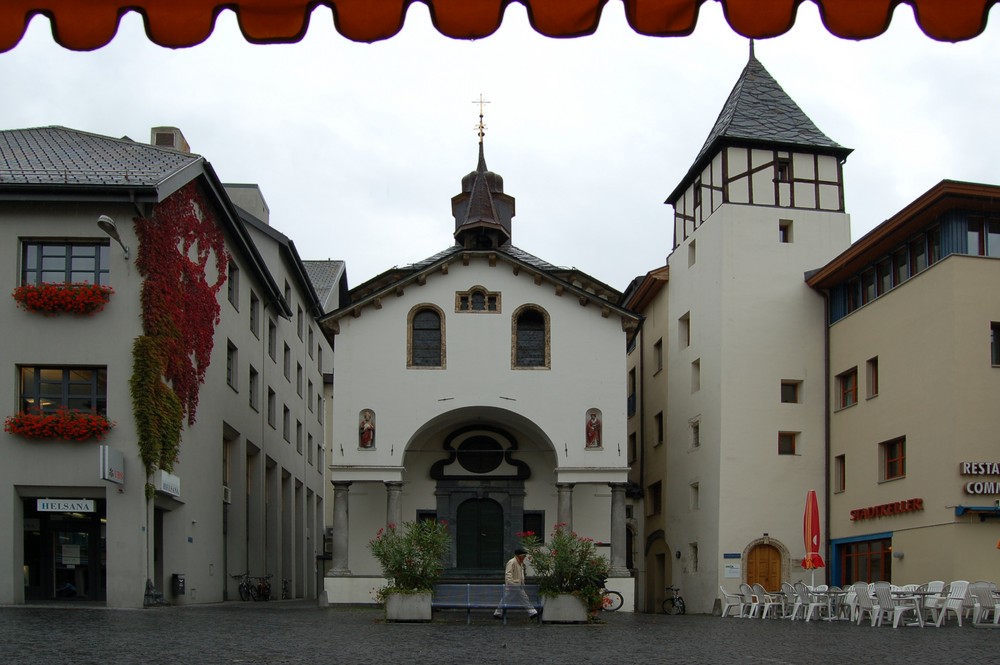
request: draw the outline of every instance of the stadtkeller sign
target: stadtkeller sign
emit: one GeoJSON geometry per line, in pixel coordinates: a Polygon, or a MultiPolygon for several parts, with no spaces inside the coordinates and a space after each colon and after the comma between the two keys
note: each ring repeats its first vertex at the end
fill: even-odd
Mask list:
{"type": "Polygon", "coordinates": [[[95,512],[95,504],[94,500],[82,499],[37,499],[37,510],[41,512],[95,512]]]}

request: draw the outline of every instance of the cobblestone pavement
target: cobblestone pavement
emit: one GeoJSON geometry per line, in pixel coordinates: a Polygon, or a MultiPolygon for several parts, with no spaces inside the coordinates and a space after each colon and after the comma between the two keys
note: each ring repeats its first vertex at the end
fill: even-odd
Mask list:
{"type": "Polygon", "coordinates": [[[232,602],[207,606],[172,607],[142,610],[113,610],[89,607],[0,607],[0,662],[15,664],[162,663],[190,665],[205,663],[372,663],[383,665],[402,663],[464,664],[469,663],[702,663],[706,664],[877,663],[984,663],[1000,661],[1000,631],[950,624],[942,628],[873,628],[845,622],[727,619],[710,616],[680,616],[604,613],[601,623],[586,625],[540,625],[515,615],[505,626],[487,613],[474,614],[472,624],[466,626],[464,613],[440,612],[430,624],[386,624],[380,609],[320,608],[311,602],[285,601],[268,603],[232,602]]]}

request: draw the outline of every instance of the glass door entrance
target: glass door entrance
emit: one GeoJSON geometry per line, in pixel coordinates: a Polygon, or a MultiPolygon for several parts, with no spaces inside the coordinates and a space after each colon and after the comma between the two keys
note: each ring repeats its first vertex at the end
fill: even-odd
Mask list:
{"type": "Polygon", "coordinates": [[[23,562],[26,600],[84,600],[97,601],[106,599],[106,559],[103,500],[95,501],[97,510],[91,513],[47,512],[35,510],[36,500],[25,498],[25,523],[23,562]]]}

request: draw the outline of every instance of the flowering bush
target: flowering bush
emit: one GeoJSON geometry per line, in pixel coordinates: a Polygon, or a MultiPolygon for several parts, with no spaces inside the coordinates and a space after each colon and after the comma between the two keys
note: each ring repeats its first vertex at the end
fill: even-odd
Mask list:
{"type": "Polygon", "coordinates": [[[40,312],[46,315],[64,313],[91,315],[102,310],[109,300],[114,291],[111,287],[88,283],[43,283],[39,284],[27,284],[18,287],[12,292],[12,296],[21,308],[31,312],[40,312]]]}
{"type": "Polygon", "coordinates": [[[537,575],[540,594],[549,596],[564,593],[570,593],[579,597],[591,612],[601,609],[603,599],[602,590],[610,570],[608,559],[597,552],[593,539],[579,536],[576,532],[569,530],[564,522],[554,526],[549,543],[542,543],[532,531],[517,533],[528,554],[531,564],[537,575]]]}
{"type": "Polygon", "coordinates": [[[31,439],[59,439],[83,441],[93,438],[100,440],[115,424],[102,415],[86,412],[73,411],[63,408],[53,412],[41,412],[36,410],[21,412],[6,418],[3,429],[9,433],[31,439]]]}
{"type": "Polygon", "coordinates": [[[387,528],[380,528],[375,536],[367,545],[381,566],[387,585],[376,592],[376,596],[381,602],[387,593],[430,591],[443,572],[443,558],[448,553],[451,541],[446,522],[423,520],[405,523],[399,528],[394,524],[389,524],[387,528]]]}

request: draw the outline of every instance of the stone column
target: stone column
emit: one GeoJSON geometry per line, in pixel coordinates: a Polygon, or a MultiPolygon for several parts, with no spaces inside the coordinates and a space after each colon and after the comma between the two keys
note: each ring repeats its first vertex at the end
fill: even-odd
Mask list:
{"type": "Polygon", "coordinates": [[[352,483],[347,481],[333,481],[334,499],[332,533],[332,556],[330,576],[347,576],[351,575],[348,565],[349,539],[349,488],[352,483]]]}
{"type": "MultiPolygon", "coordinates": [[[[573,527],[573,513],[572,496],[574,484],[570,483],[556,483],[558,500],[557,515],[558,522],[566,524],[567,530],[572,531],[573,527]]],[[[540,534],[539,539],[544,538],[544,534],[540,534]]]]}
{"type": "Polygon", "coordinates": [[[399,481],[384,481],[387,493],[386,514],[386,526],[392,524],[398,526],[401,524],[402,516],[401,495],[403,483],[399,481]]]}
{"type": "Polygon", "coordinates": [[[612,492],[611,505],[611,577],[628,577],[630,573],[626,566],[626,522],[625,497],[626,483],[609,483],[612,492]]]}

